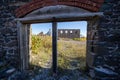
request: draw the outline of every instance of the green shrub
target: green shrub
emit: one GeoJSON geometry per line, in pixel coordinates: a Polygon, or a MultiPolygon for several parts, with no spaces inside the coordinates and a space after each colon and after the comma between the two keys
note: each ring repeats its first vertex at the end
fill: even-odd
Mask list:
{"type": "Polygon", "coordinates": [[[33,35],[32,36],[32,44],[31,49],[32,47],[32,53],[33,53],[37,54],[40,50],[42,46],[42,40],[39,36],[33,35]]]}
{"type": "Polygon", "coordinates": [[[38,54],[39,53],[41,52],[39,51],[45,51],[49,53],[50,51],[51,53],[52,47],[52,40],[51,36],[44,36],[32,35],[32,53],[38,54]]]}

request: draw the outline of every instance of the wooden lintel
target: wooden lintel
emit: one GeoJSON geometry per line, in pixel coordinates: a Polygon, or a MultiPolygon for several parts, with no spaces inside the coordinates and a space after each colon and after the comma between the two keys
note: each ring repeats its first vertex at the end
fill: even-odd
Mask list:
{"type": "Polygon", "coordinates": [[[21,22],[26,24],[37,23],[51,22],[53,21],[51,20],[55,17],[56,18],[56,22],[61,22],[65,21],[63,22],[68,21],[77,21],[84,20],[88,20],[95,16],[103,16],[103,12],[99,12],[95,13],[82,13],[84,14],[75,13],[65,14],[67,13],[63,14],[59,14],[55,15],[54,14],[46,15],[34,16],[32,17],[18,18],[14,20],[22,21],[21,22]]]}

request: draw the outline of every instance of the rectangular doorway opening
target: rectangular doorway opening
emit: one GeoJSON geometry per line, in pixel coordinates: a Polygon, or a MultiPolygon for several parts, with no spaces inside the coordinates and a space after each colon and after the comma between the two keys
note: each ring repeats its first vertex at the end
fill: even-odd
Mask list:
{"type": "Polygon", "coordinates": [[[48,72],[51,72],[48,70],[51,70],[52,64],[52,23],[39,23],[35,24],[31,24],[30,28],[32,29],[30,31],[31,35],[30,33],[31,38],[30,40],[31,50],[29,56],[30,54],[29,62],[30,60],[29,64],[30,62],[30,69],[34,72],[40,73],[47,69],[48,72]]]}
{"type": "Polygon", "coordinates": [[[69,75],[69,73],[72,74],[74,74],[75,75],[74,76],[71,76],[73,80],[75,80],[75,78],[77,78],[79,73],[81,70],[84,71],[86,67],[86,55],[87,39],[87,21],[73,21],[71,22],[59,22],[58,25],[58,42],[57,40],[58,44],[57,46],[58,50],[58,73],[62,74],[63,75],[69,75]],[[76,72],[76,71],[78,72],[77,74],[76,72]],[[76,76],[75,74],[76,73],[76,76]]]}

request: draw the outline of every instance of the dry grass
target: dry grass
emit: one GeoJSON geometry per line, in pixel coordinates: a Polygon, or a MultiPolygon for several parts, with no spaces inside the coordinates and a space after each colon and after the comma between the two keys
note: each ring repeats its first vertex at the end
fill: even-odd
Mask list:
{"type": "Polygon", "coordinates": [[[85,42],[75,41],[65,41],[61,40],[59,41],[58,42],[58,66],[64,69],[83,69],[84,68],[86,63],[85,64],[86,60],[86,43],[85,42]]]}
{"type": "MultiPolygon", "coordinates": [[[[58,67],[62,69],[84,69],[85,67],[85,66],[86,58],[85,60],[86,54],[86,42],[84,41],[75,41],[71,40],[67,41],[63,40],[58,40],[58,67]]],[[[49,67],[51,66],[52,56],[51,58],[52,54],[52,38],[49,36],[37,36],[33,35],[32,38],[32,49],[31,60],[31,64],[43,67],[49,67]]]]}

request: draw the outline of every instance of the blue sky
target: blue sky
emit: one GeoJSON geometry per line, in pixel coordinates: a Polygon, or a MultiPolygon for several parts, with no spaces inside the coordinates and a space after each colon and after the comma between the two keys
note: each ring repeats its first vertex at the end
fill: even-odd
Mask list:
{"type": "MultiPolygon", "coordinates": [[[[56,28],[61,29],[80,29],[82,35],[86,36],[87,28],[87,22],[85,21],[76,21],[72,22],[58,22],[57,25],[58,27],[56,28]]],[[[31,24],[32,30],[32,34],[37,34],[41,32],[45,33],[49,32],[47,31],[52,28],[52,23],[38,23],[36,24],[31,24]]]]}

